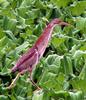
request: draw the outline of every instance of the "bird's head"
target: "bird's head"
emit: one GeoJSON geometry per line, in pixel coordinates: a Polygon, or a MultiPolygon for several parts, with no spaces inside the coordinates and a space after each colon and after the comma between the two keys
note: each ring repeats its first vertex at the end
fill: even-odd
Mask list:
{"type": "Polygon", "coordinates": [[[56,24],[60,25],[61,26],[68,26],[69,24],[65,22],[64,23],[61,19],[55,18],[51,23],[55,25],[56,24]]]}

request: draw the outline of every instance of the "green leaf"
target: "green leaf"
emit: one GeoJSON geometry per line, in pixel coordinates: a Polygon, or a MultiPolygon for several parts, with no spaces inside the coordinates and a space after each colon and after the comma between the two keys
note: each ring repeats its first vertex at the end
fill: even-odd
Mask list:
{"type": "Polygon", "coordinates": [[[0,39],[4,37],[5,35],[5,33],[4,33],[2,28],[0,28],[0,39]]]}
{"type": "Polygon", "coordinates": [[[9,40],[5,35],[4,37],[0,39],[0,47],[2,47],[6,45],[6,44],[9,40]]]}
{"type": "Polygon", "coordinates": [[[84,44],[80,47],[80,50],[85,51],[86,51],[86,43],[82,43],[84,44]]]}
{"type": "Polygon", "coordinates": [[[52,39],[52,43],[56,49],[58,47],[66,40],[64,38],[60,38],[55,37],[52,39]]]}
{"type": "Polygon", "coordinates": [[[66,7],[69,3],[73,1],[74,0],[60,0],[62,1],[58,0],[51,0],[51,2],[55,3],[57,7],[66,7]]]}
{"type": "Polygon", "coordinates": [[[61,66],[60,67],[61,61],[61,59],[64,57],[60,56],[59,56],[55,54],[51,55],[50,55],[46,58],[45,63],[45,67],[47,64],[47,69],[50,71],[55,73],[58,74],[59,70],[61,66]]]}
{"type": "Polygon", "coordinates": [[[1,95],[0,96],[0,100],[7,100],[9,98],[7,96],[1,95]]]}
{"type": "Polygon", "coordinates": [[[3,20],[3,26],[4,30],[7,30],[14,31],[16,27],[16,23],[17,23],[16,19],[11,19],[5,16],[3,20]]]}
{"type": "Polygon", "coordinates": [[[60,73],[58,76],[56,74],[52,73],[47,70],[43,73],[43,75],[40,81],[40,85],[44,88],[49,89],[47,90],[52,90],[56,92],[57,91],[59,91],[63,89],[64,79],[64,75],[60,73]]]}
{"type": "Polygon", "coordinates": [[[83,13],[86,8],[86,1],[84,0],[82,1],[80,1],[76,2],[69,7],[69,9],[73,15],[79,16],[79,15],[83,13]]]}
{"type": "Polygon", "coordinates": [[[17,47],[13,50],[8,53],[7,56],[13,56],[17,58],[19,53],[25,49],[29,46],[29,43],[28,42],[24,42],[23,44],[17,47]]]}
{"type": "Polygon", "coordinates": [[[32,100],[43,100],[43,96],[44,94],[42,90],[38,91],[35,91],[33,95],[32,100]]]}
{"type": "Polygon", "coordinates": [[[59,98],[57,99],[59,100],[67,100],[68,96],[69,98],[69,93],[66,91],[61,90],[61,91],[56,92],[51,96],[55,99],[59,98]]]}
{"type": "Polygon", "coordinates": [[[62,67],[64,73],[67,75],[73,74],[72,62],[71,58],[66,55],[65,55],[63,59],[62,60],[62,65],[63,69],[62,67]]]}
{"type": "Polygon", "coordinates": [[[86,34],[86,18],[79,17],[77,18],[76,19],[76,28],[82,32],[82,34],[86,34]]]}
{"type": "Polygon", "coordinates": [[[0,0],[0,5],[3,7],[5,7],[10,3],[6,0],[0,0]]]}
{"type": "Polygon", "coordinates": [[[80,73],[79,78],[83,80],[85,80],[86,74],[86,61],[80,73]]]}
{"type": "Polygon", "coordinates": [[[57,36],[59,37],[53,37],[51,43],[52,41],[52,43],[56,50],[62,53],[67,52],[67,48],[65,44],[64,43],[67,39],[64,35],[63,37],[57,36]]]}
{"type": "Polygon", "coordinates": [[[75,78],[70,81],[70,83],[74,89],[78,90],[76,91],[81,91],[85,93],[86,93],[86,87],[85,86],[86,80],[79,79],[78,77],[75,78]]]}
{"type": "Polygon", "coordinates": [[[84,98],[83,99],[83,95],[82,91],[80,91],[73,93],[74,92],[70,92],[69,91],[70,97],[69,96],[67,100],[83,100],[84,98]]]}
{"type": "Polygon", "coordinates": [[[82,68],[83,68],[85,61],[84,59],[86,59],[86,51],[82,51],[78,50],[74,53],[73,57],[74,61],[74,66],[78,71],[82,68]]]}
{"type": "Polygon", "coordinates": [[[8,35],[8,37],[12,39],[14,43],[15,41],[16,43],[16,39],[14,35],[11,31],[7,30],[6,32],[5,30],[6,35],[8,35]]]}

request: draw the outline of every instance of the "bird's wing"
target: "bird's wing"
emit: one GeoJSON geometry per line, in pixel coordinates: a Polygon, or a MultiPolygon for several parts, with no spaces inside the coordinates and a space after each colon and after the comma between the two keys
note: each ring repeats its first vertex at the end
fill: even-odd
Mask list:
{"type": "Polygon", "coordinates": [[[19,60],[17,62],[16,65],[12,68],[12,72],[14,72],[18,70],[18,71],[21,71],[27,69],[27,68],[30,68],[31,69],[32,67],[38,63],[38,53],[36,49],[32,49],[32,50],[30,49],[30,51],[22,55],[22,57],[19,58],[19,60]],[[31,68],[30,68],[31,67],[31,68]]]}

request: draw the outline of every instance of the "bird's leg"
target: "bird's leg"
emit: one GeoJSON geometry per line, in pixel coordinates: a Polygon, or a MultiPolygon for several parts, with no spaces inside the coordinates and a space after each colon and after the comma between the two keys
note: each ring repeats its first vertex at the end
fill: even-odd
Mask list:
{"type": "Polygon", "coordinates": [[[11,82],[10,86],[6,87],[6,89],[10,89],[14,87],[15,87],[16,83],[16,82],[20,76],[21,75],[20,71],[16,76],[14,80],[13,78],[12,84],[11,82]]]}
{"type": "Polygon", "coordinates": [[[21,74],[22,75],[23,74],[27,71],[29,70],[27,69],[25,70],[24,70],[20,72],[16,75],[15,79],[13,79],[12,84],[11,82],[10,86],[6,87],[6,89],[10,89],[14,87],[15,87],[17,79],[18,80],[21,74]]]}
{"type": "Polygon", "coordinates": [[[38,90],[42,89],[33,81],[31,71],[30,73],[30,80],[33,86],[35,86],[38,90]]]}

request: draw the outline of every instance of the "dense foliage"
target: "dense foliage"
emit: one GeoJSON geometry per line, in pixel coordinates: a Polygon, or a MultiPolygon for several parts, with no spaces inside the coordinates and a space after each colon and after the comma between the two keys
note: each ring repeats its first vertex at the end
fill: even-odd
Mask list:
{"type": "Polygon", "coordinates": [[[0,100],[86,100],[86,0],[0,0],[0,100]],[[29,73],[27,73],[21,76],[17,82],[15,87],[14,88],[10,90],[6,90],[5,87],[9,85],[14,77],[16,76],[16,73],[14,74],[9,73],[9,71],[16,62],[19,57],[29,48],[33,45],[42,32],[47,23],[47,21],[50,21],[55,18],[59,18],[66,22],[70,23],[71,25],[67,27],[64,27],[56,26],[53,33],[52,38],[49,44],[43,57],[33,72],[33,78],[36,83],[41,87],[41,90],[35,92],[36,88],[31,84],[31,82],[26,80],[29,78],[29,73]]]}

